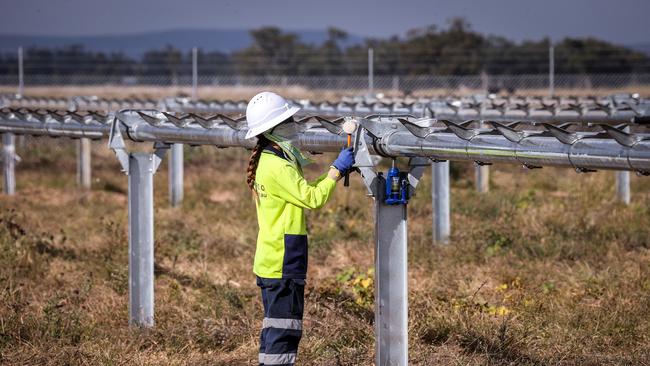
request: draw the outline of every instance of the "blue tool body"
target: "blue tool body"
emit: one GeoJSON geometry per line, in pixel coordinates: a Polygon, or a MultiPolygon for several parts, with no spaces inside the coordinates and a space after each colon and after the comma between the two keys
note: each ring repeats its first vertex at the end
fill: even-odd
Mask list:
{"type": "Polygon", "coordinates": [[[389,170],[386,176],[385,183],[385,203],[389,205],[408,204],[409,194],[408,174],[404,172],[400,172],[393,162],[393,166],[389,170]]]}

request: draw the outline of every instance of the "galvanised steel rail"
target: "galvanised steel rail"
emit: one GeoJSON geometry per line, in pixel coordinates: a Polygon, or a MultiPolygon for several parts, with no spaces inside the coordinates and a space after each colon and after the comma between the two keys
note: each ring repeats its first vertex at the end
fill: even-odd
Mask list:
{"type": "MultiPolygon", "coordinates": [[[[650,100],[642,99],[635,95],[615,95],[607,97],[492,97],[488,96],[404,99],[395,98],[386,100],[370,99],[348,99],[335,102],[325,101],[295,100],[294,103],[300,106],[302,115],[313,114],[325,116],[353,116],[362,117],[379,114],[426,116],[457,122],[473,119],[509,122],[520,121],[554,123],[576,122],[583,123],[633,123],[637,124],[650,123],[650,100]]],[[[125,99],[111,99],[88,96],[71,98],[25,97],[3,96],[7,104],[16,107],[55,109],[111,111],[125,109],[157,109],[190,113],[245,113],[247,101],[220,100],[202,100],[194,101],[188,98],[168,98],[159,101],[148,99],[129,98],[125,99]]]]}
{"type": "MultiPolygon", "coordinates": [[[[380,114],[421,116],[425,115],[457,122],[472,119],[498,121],[519,121],[557,123],[571,122],[590,123],[650,123],[650,101],[645,99],[616,97],[600,98],[554,98],[546,99],[540,98],[482,98],[452,98],[383,101],[345,101],[331,102],[327,101],[317,102],[306,100],[298,100],[292,101],[301,107],[301,114],[314,114],[330,116],[356,116],[361,117],[380,114]]],[[[246,101],[208,101],[204,100],[194,101],[188,98],[168,98],[164,102],[168,109],[182,112],[225,113],[244,113],[247,105],[246,101]]]]}
{"type": "MultiPolygon", "coordinates": [[[[442,167],[440,160],[472,160],[482,164],[500,162],[520,163],[530,168],[546,166],[568,166],[582,172],[597,169],[633,170],[641,174],[650,174],[650,134],[644,126],[633,126],[636,130],[630,133],[623,129],[631,126],[596,125],[589,130],[574,132],[571,125],[560,126],[544,123],[534,129],[528,124],[506,124],[490,120],[483,126],[479,120],[463,123],[427,118],[371,116],[365,118],[347,118],[344,122],[356,124],[354,143],[357,163],[362,179],[374,201],[375,212],[374,239],[376,277],[375,296],[376,365],[408,365],[408,291],[407,248],[408,244],[407,201],[389,201],[387,178],[376,172],[370,153],[392,158],[409,157],[408,172],[400,176],[400,193],[415,190],[425,167],[435,160],[433,168],[442,167]]],[[[6,135],[23,134],[96,139],[107,137],[129,181],[129,322],[134,325],[149,327],[154,325],[154,245],[153,176],[171,143],[225,147],[252,147],[254,141],[245,139],[245,120],[221,114],[212,115],[171,113],[154,110],[125,110],[114,112],[36,110],[23,108],[2,108],[0,112],[0,131],[6,135]],[[137,142],[153,142],[156,150],[152,153],[126,151],[125,138],[137,142]]],[[[331,119],[320,116],[310,116],[296,122],[301,131],[297,144],[302,149],[317,152],[337,151],[346,144],[341,118],[331,119]]],[[[434,180],[444,182],[449,177],[434,169],[434,180]]]]}
{"type": "MultiPolygon", "coordinates": [[[[650,173],[650,130],[644,125],[633,126],[631,134],[623,130],[629,125],[615,126],[601,124],[591,127],[591,131],[572,131],[573,124],[559,126],[544,123],[534,129],[523,123],[506,124],[495,121],[484,121],[484,127],[473,128],[479,121],[468,121],[460,124],[446,120],[385,117],[356,118],[367,133],[366,138],[371,152],[385,157],[425,157],[436,161],[443,160],[473,161],[483,164],[507,162],[521,164],[529,168],[552,166],[570,167],[582,172],[600,169],[627,170],[645,174],[650,173]]],[[[212,145],[220,147],[253,147],[254,141],[245,139],[245,117],[234,119],[224,114],[209,115],[192,113],[183,115],[151,110],[137,110],[104,114],[99,112],[49,111],[20,108],[3,108],[0,112],[0,132],[61,137],[100,139],[109,136],[109,122],[116,118],[122,122],[121,128],[133,141],[174,143],[194,145],[212,145]]],[[[297,122],[302,130],[297,145],[304,150],[318,152],[338,151],[345,141],[341,128],[342,118],[332,119],[319,116],[308,116],[297,122]]]]}
{"type": "MultiPolygon", "coordinates": [[[[307,100],[294,101],[303,107],[302,115],[316,114],[332,116],[351,115],[361,116],[383,114],[401,115],[407,117],[425,115],[458,123],[474,119],[506,123],[527,123],[534,125],[542,122],[565,127],[568,122],[579,123],[587,126],[595,123],[610,124],[625,129],[626,124],[648,123],[648,99],[643,99],[637,94],[618,94],[605,97],[580,97],[574,96],[562,97],[477,95],[468,97],[453,96],[426,98],[401,97],[379,98],[372,96],[343,97],[339,102],[315,102],[307,100]]],[[[51,109],[58,108],[74,111],[91,110],[112,111],[129,108],[155,108],[172,112],[207,112],[231,115],[245,113],[246,101],[195,101],[185,98],[168,98],[160,101],[134,98],[118,99],[101,98],[93,96],[82,96],[70,98],[26,97],[18,98],[14,95],[5,95],[4,100],[14,106],[51,109]]],[[[170,163],[170,201],[173,206],[179,206],[182,200],[182,146],[176,143],[172,148],[170,163]]],[[[78,173],[82,187],[90,187],[89,140],[81,139],[79,143],[79,156],[78,173]]],[[[489,166],[478,164],[475,168],[476,190],[482,194],[489,190],[489,166]]],[[[629,203],[629,172],[618,172],[617,177],[617,196],[622,202],[629,203]]],[[[447,192],[432,192],[434,197],[449,197],[447,192]]],[[[582,126],[571,126],[574,131],[583,131],[582,126]]],[[[445,228],[433,232],[450,232],[445,228]]],[[[437,205],[434,201],[434,207],[449,207],[444,205],[437,205]]],[[[449,216],[446,212],[435,216],[449,216]]],[[[431,187],[434,190],[449,188],[431,187]]]]}

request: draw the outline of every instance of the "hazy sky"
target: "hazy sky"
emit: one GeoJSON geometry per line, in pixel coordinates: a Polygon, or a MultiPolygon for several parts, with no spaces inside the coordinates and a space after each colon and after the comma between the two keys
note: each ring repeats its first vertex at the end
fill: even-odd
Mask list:
{"type": "Polygon", "coordinates": [[[237,0],[227,1],[205,0],[102,0],[0,0],[0,34],[59,35],[115,34],[179,28],[251,28],[266,25],[276,25],[286,29],[320,29],[332,25],[362,36],[385,36],[402,33],[411,28],[432,24],[445,25],[448,18],[462,15],[479,31],[520,40],[526,38],[538,39],[547,36],[556,39],[566,36],[594,36],[611,41],[630,44],[650,42],[650,0],[438,0],[434,1],[416,0],[389,1],[383,0],[237,0]]]}

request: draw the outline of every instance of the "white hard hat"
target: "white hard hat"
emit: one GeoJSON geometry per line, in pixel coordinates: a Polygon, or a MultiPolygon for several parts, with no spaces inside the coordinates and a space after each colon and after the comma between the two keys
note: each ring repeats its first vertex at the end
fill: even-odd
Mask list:
{"type": "Polygon", "coordinates": [[[279,95],[272,92],[261,92],[253,97],[248,103],[246,111],[246,116],[248,127],[246,138],[251,138],[271,129],[296,113],[301,109],[290,103],[279,95]]]}

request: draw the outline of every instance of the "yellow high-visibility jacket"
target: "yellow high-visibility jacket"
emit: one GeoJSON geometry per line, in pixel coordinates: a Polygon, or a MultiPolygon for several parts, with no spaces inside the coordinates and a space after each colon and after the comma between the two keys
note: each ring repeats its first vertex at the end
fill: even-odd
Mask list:
{"type": "Polygon", "coordinates": [[[305,279],[307,270],[308,243],[304,209],[314,209],[322,207],[329,199],[336,185],[336,181],[324,174],[315,181],[310,183],[303,177],[301,169],[288,160],[281,150],[268,146],[261,154],[256,172],[255,187],[258,197],[256,204],[259,230],[253,270],[256,275],[263,278],[290,278],[305,279]]]}

